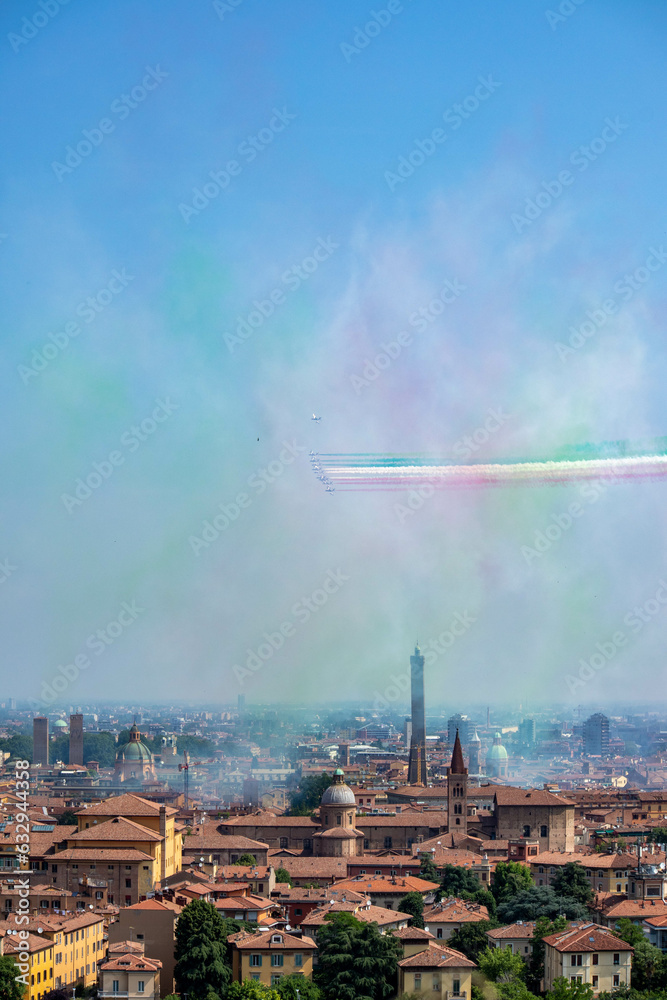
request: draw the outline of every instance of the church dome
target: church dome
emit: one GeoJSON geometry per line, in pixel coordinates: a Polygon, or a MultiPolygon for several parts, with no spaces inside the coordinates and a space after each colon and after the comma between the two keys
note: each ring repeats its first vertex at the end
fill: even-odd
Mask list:
{"type": "Polygon", "coordinates": [[[355,806],[356,802],[354,794],[349,786],[345,783],[344,776],[344,772],[340,769],[335,770],[332,783],[324,792],[321,799],[321,805],[345,805],[355,806]]]}
{"type": "Polygon", "coordinates": [[[486,760],[487,764],[496,763],[494,764],[505,763],[508,759],[508,754],[506,749],[501,742],[501,735],[498,731],[495,735],[493,743],[487,753],[486,760]]]}
{"type": "Polygon", "coordinates": [[[130,730],[130,739],[126,744],[119,748],[116,757],[117,761],[145,761],[149,763],[152,761],[152,755],[149,749],[141,740],[141,734],[135,723],[130,730]]]}

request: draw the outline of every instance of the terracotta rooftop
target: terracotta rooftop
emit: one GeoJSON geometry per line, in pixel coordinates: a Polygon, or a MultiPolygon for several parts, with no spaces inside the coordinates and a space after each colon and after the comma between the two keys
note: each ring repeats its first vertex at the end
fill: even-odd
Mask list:
{"type": "Polygon", "coordinates": [[[454,949],[439,945],[429,940],[428,946],[425,950],[402,960],[398,962],[399,967],[415,969],[425,968],[476,968],[476,964],[460,952],[454,949]]]}
{"type": "Polygon", "coordinates": [[[125,849],[109,848],[83,848],[75,847],[59,852],[53,856],[53,862],[68,861],[101,861],[150,862],[154,860],[148,853],[132,848],[125,849]]]}
{"type": "Polygon", "coordinates": [[[308,936],[298,937],[280,930],[271,930],[256,933],[241,931],[229,936],[227,940],[235,945],[238,950],[258,950],[266,948],[272,951],[292,949],[301,950],[315,950],[317,946],[314,940],[308,936]],[[280,937],[281,941],[271,939],[280,937]]]}
{"type": "Polygon", "coordinates": [[[617,952],[634,950],[631,946],[608,930],[597,924],[591,923],[579,928],[568,930],[547,936],[542,940],[559,952],[593,952],[608,951],[617,952]]]}
{"type": "Polygon", "coordinates": [[[124,817],[117,816],[102,823],[92,825],[88,828],[72,835],[67,839],[78,843],[90,840],[109,841],[116,841],[120,840],[133,841],[158,842],[163,839],[160,834],[124,817]]]}
{"type": "MultiPolygon", "coordinates": [[[[113,796],[97,803],[92,803],[77,811],[76,816],[138,816],[155,817],[159,816],[162,807],[156,803],[131,793],[127,793],[117,796],[113,796]]],[[[166,815],[171,816],[176,814],[178,810],[166,805],[166,815]]]]}

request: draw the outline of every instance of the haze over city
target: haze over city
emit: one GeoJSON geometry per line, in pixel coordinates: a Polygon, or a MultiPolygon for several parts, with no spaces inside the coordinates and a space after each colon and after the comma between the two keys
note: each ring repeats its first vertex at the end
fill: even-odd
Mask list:
{"type": "Polygon", "coordinates": [[[667,228],[657,197],[664,189],[665,149],[663,67],[667,13],[660,3],[580,2],[566,16],[523,0],[506,7],[406,1],[374,17],[365,3],[110,3],[63,5],[36,30],[22,28],[23,5],[5,2],[0,13],[6,50],[0,79],[8,94],[0,220],[5,338],[1,372],[5,418],[0,546],[4,692],[43,711],[55,677],[67,678],[58,702],[67,707],[119,700],[235,704],[239,693],[250,703],[371,704],[405,671],[416,641],[425,653],[427,698],[448,712],[476,706],[595,708],[651,704],[663,694],[665,625],[665,482],[619,482],[451,491],[328,492],[309,459],[327,454],[430,454],[445,462],[548,458],[567,446],[656,440],[667,434],[664,322],[667,228]]]}

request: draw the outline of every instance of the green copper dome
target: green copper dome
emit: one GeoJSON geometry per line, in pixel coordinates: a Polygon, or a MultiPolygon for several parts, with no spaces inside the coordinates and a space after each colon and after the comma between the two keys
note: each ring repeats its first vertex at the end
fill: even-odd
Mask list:
{"type": "Polygon", "coordinates": [[[141,740],[141,734],[136,725],[133,725],[130,731],[130,740],[118,750],[116,757],[117,761],[145,761],[149,763],[152,761],[152,755],[149,749],[141,740]]]}

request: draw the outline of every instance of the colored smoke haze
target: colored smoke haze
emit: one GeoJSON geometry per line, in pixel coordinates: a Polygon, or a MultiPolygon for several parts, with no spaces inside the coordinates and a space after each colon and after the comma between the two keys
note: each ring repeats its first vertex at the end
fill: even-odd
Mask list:
{"type": "Polygon", "coordinates": [[[605,478],[632,481],[661,479],[667,477],[667,439],[661,438],[649,445],[621,442],[576,446],[561,450],[562,457],[539,460],[498,460],[493,463],[456,464],[418,455],[404,456],[351,455],[335,454],[314,456],[336,489],[347,490],[400,490],[428,483],[436,489],[500,487],[505,486],[553,486],[605,478]]]}

